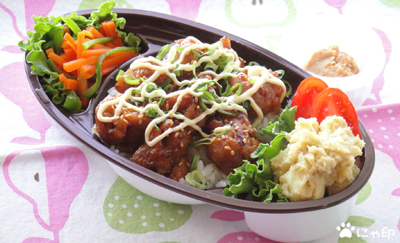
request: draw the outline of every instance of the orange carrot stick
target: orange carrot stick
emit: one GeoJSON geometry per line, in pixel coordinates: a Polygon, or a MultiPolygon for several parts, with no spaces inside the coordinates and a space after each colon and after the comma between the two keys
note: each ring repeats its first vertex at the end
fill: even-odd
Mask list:
{"type": "Polygon", "coordinates": [[[66,54],[67,58],[66,60],[71,61],[77,58],[76,52],[77,51],[72,49],[72,48],[66,48],[68,49],[63,49],[65,54],[66,54]]]}
{"type": "Polygon", "coordinates": [[[82,45],[85,40],[85,36],[83,32],[79,32],[78,34],[77,45],[77,59],[82,58],[83,47],[82,45]]]}
{"type": "Polygon", "coordinates": [[[98,56],[99,56],[105,53],[111,49],[109,48],[102,48],[100,49],[92,49],[84,50],[82,54],[84,56],[82,57],[98,56]]]}
{"type": "Polygon", "coordinates": [[[61,57],[53,52],[51,52],[48,54],[48,58],[53,60],[53,62],[57,64],[62,66],[66,61],[61,57]]]}
{"type": "Polygon", "coordinates": [[[90,39],[94,39],[95,38],[94,34],[86,30],[81,31],[85,34],[85,36],[89,37],[90,39]]]}
{"type": "Polygon", "coordinates": [[[77,89],[78,81],[76,80],[65,78],[67,77],[63,74],[60,74],[59,76],[59,80],[64,83],[65,89],[66,90],[75,90],[77,89]]]}
{"type": "Polygon", "coordinates": [[[76,49],[76,42],[69,33],[65,33],[64,36],[64,40],[68,41],[69,42],[74,46],[75,46],[76,49]]]}
{"type": "Polygon", "coordinates": [[[112,42],[115,47],[122,46],[123,46],[123,44],[116,30],[116,25],[114,21],[103,21],[101,25],[104,30],[104,31],[108,37],[116,37],[116,39],[112,42]]]}
{"type": "Polygon", "coordinates": [[[64,63],[63,66],[64,70],[68,72],[72,72],[72,71],[80,69],[83,65],[88,64],[96,64],[98,57],[96,56],[91,56],[93,57],[84,58],[80,58],[64,63]]]}
{"type": "Polygon", "coordinates": [[[88,31],[93,34],[94,38],[104,38],[104,35],[102,34],[97,30],[93,27],[91,26],[90,25],[87,29],[87,31],[88,31]]]}
{"type": "Polygon", "coordinates": [[[46,50],[45,51],[47,55],[48,57],[51,52],[55,53],[54,52],[54,49],[53,48],[49,48],[46,50]]]}

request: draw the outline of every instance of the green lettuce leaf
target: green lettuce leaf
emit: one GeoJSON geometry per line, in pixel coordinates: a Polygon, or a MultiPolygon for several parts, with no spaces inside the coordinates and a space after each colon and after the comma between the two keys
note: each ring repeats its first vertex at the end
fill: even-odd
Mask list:
{"type": "Polygon", "coordinates": [[[58,73],[53,71],[48,64],[46,55],[45,54],[42,50],[33,50],[35,51],[30,51],[26,57],[27,62],[32,64],[31,69],[34,74],[39,76],[43,76],[43,81],[48,84],[52,83],[52,81],[58,79],[58,73]]]}
{"type": "Polygon", "coordinates": [[[38,17],[33,16],[32,19],[33,17],[35,23],[34,28],[34,32],[30,31],[26,31],[28,36],[27,41],[23,40],[21,40],[18,44],[18,45],[22,51],[42,50],[41,46],[43,43],[51,40],[48,35],[48,34],[53,27],[58,26],[62,24],[62,20],[61,17],[57,17],[51,16],[47,17],[37,16],[38,17]]]}
{"type": "Polygon", "coordinates": [[[253,164],[246,160],[245,159],[243,165],[233,170],[235,171],[227,176],[229,187],[224,189],[224,194],[229,197],[246,199],[247,200],[265,202],[288,202],[288,199],[283,194],[279,184],[273,182],[274,177],[270,160],[279,154],[279,152],[285,149],[288,143],[285,137],[287,133],[291,132],[295,126],[295,113],[296,107],[291,108],[288,104],[283,110],[274,123],[269,123],[268,127],[261,129],[273,138],[270,143],[261,143],[251,155],[251,158],[258,160],[253,164]]]}
{"type": "Polygon", "coordinates": [[[61,105],[64,103],[66,96],[67,95],[63,92],[65,88],[64,84],[58,80],[57,80],[55,81],[54,81],[50,84],[43,84],[42,87],[45,92],[49,97],[54,104],[57,105],[61,105]]]}
{"type": "Polygon", "coordinates": [[[297,107],[290,107],[290,105],[287,105],[282,111],[280,115],[275,117],[277,118],[276,119],[274,123],[270,122],[268,127],[260,129],[260,131],[259,131],[261,135],[267,134],[273,137],[277,136],[279,134],[283,131],[288,133],[292,131],[295,127],[294,123],[295,119],[295,114],[297,107]]]}
{"type": "Polygon", "coordinates": [[[116,3],[112,1],[108,1],[100,5],[98,11],[93,11],[90,16],[88,20],[88,25],[92,26],[98,29],[101,27],[101,23],[106,20],[111,20],[115,22],[118,29],[124,29],[126,22],[127,21],[123,18],[118,18],[116,13],[113,13],[112,11],[116,3]]]}

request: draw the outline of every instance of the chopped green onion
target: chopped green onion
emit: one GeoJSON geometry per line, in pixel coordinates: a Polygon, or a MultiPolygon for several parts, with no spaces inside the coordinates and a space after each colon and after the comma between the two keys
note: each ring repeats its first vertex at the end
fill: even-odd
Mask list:
{"type": "Polygon", "coordinates": [[[84,50],[85,50],[97,44],[105,44],[113,41],[117,38],[115,37],[106,37],[102,38],[99,38],[86,41],[82,43],[82,46],[84,50]]]}
{"type": "Polygon", "coordinates": [[[160,60],[165,57],[165,56],[168,52],[170,49],[170,45],[166,44],[168,45],[164,45],[160,50],[156,57],[156,59],[160,60]]]}
{"type": "Polygon", "coordinates": [[[185,87],[189,87],[190,85],[191,84],[186,83],[182,85],[181,85],[178,90],[184,89],[185,87]]]}
{"type": "Polygon", "coordinates": [[[210,56],[215,53],[216,50],[214,49],[207,49],[207,52],[203,53],[202,57],[203,56],[210,56]]]}
{"type": "Polygon", "coordinates": [[[191,172],[190,171],[187,175],[186,173],[185,179],[188,183],[194,187],[201,189],[206,189],[207,187],[207,183],[205,179],[199,170],[195,170],[191,172]]]}
{"type": "Polygon", "coordinates": [[[124,78],[126,83],[130,85],[136,85],[140,84],[141,80],[142,79],[136,79],[132,77],[128,76],[125,76],[124,78]]]}
{"type": "Polygon", "coordinates": [[[173,85],[171,84],[167,84],[169,85],[166,85],[164,89],[165,91],[165,92],[169,93],[173,91],[173,85]]]}
{"type": "Polygon", "coordinates": [[[195,79],[197,80],[198,78],[196,73],[197,61],[194,61],[193,64],[193,69],[192,67],[193,74],[195,79]]]}
{"type": "Polygon", "coordinates": [[[243,102],[243,106],[242,104],[243,108],[245,108],[247,110],[250,108],[251,104],[250,100],[246,100],[243,102]]]}
{"type": "Polygon", "coordinates": [[[226,60],[229,58],[226,56],[222,56],[218,58],[219,59],[214,60],[214,64],[215,63],[218,65],[224,63],[226,63],[226,60]]]}
{"type": "Polygon", "coordinates": [[[203,138],[196,141],[197,142],[192,143],[191,147],[195,147],[203,145],[208,145],[212,143],[210,138],[203,138]]]}
{"type": "Polygon", "coordinates": [[[124,73],[123,69],[122,71],[121,69],[116,77],[117,82],[118,80],[124,73]]]}
{"type": "Polygon", "coordinates": [[[185,47],[178,46],[174,48],[179,52],[182,52],[185,48],[185,47]]]}
{"type": "Polygon", "coordinates": [[[199,104],[200,106],[204,111],[208,109],[206,105],[204,103],[202,98],[199,99],[199,104]]]}
{"type": "Polygon", "coordinates": [[[203,95],[207,100],[211,100],[214,101],[215,99],[213,95],[209,92],[208,91],[204,91],[203,94],[203,95]]]}
{"type": "Polygon", "coordinates": [[[196,154],[195,154],[192,160],[191,166],[190,170],[192,171],[197,169],[198,163],[200,158],[200,154],[198,153],[196,154]]]}
{"type": "Polygon", "coordinates": [[[219,112],[219,113],[231,116],[236,116],[238,113],[238,111],[236,111],[233,113],[223,110],[219,109],[216,110],[219,112]]]}
{"type": "Polygon", "coordinates": [[[252,84],[256,83],[256,80],[254,79],[250,79],[252,78],[248,79],[248,83],[249,82],[252,84]]]}
{"type": "Polygon", "coordinates": [[[161,84],[160,83],[159,87],[163,88],[167,86],[167,85],[171,83],[172,79],[170,78],[169,78],[161,84]]]}
{"type": "Polygon", "coordinates": [[[220,95],[225,96],[229,96],[237,87],[238,89],[235,94],[238,96],[240,95],[243,89],[243,85],[239,83],[236,83],[234,86],[230,87],[230,86],[227,82],[226,90],[220,95]]]}
{"type": "Polygon", "coordinates": [[[157,105],[160,106],[162,106],[164,103],[166,99],[164,97],[160,99],[157,105]]]}
{"type": "Polygon", "coordinates": [[[230,73],[233,71],[233,65],[228,65],[230,66],[226,67],[225,72],[230,73]]]}
{"type": "Polygon", "coordinates": [[[292,89],[293,91],[292,87],[289,82],[288,82],[284,80],[283,81],[289,88],[290,89],[286,92],[285,97],[289,97],[292,93],[292,89]]]}
{"type": "Polygon", "coordinates": [[[239,87],[235,94],[235,95],[240,96],[241,93],[243,89],[243,85],[239,83],[236,84],[231,88],[235,88],[236,85],[239,84],[239,87]]]}
{"type": "Polygon", "coordinates": [[[283,70],[277,70],[273,72],[276,73],[279,75],[277,78],[282,79],[283,75],[284,77],[285,71],[283,70]]]}
{"type": "Polygon", "coordinates": [[[150,93],[159,88],[157,86],[155,83],[145,81],[147,82],[146,91],[146,92],[150,93]]]}
{"type": "Polygon", "coordinates": [[[178,77],[183,75],[183,71],[182,70],[178,70],[179,66],[179,64],[176,64],[175,68],[174,68],[173,72],[177,77],[178,75],[178,77]]]}
{"type": "Polygon", "coordinates": [[[249,66],[260,66],[257,62],[253,61],[251,61],[250,63],[249,61],[249,66]]]}
{"type": "Polygon", "coordinates": [[[207,62],[204,67],[203,70],[211,69],[215,72],[218,68],[218,67],[215,63],[211,62],[207,62]]]}
{"type": "Polygon", "coordinates": [[[145,115],[148,117],[153,119],[158,117],[160,116],[155,108],[151,107],[153,108],[150,108],[145,111],[145,115]]]}
{"type": "Polygon", "coordinates": [[[232,130],[232,126],[228,125],[226,125],[230,127],[229,128],[224,130],[224,131],[220,133],[216,133],[214,132],[215,137],[219,137],[218,138],[222,136],[222,135],[226,135],[227,134],[232,130]]]}
{"type": "Polygon", "coordinates": [[[202,55],[196,51],[195,50],[191,50],[191,51],[195,57],[197,57],[199,60],[202,56],[202,55]]]}

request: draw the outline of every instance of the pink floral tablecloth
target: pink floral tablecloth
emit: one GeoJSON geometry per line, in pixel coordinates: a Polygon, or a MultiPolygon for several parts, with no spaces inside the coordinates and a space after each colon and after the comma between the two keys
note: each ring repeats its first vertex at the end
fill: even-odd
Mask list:
{"type": "MultiPolygon", "coordinates": [[[[26,38],[26,31],[33,29],[32,15],[57,15],[88,8],[97,8],[102,1],[98,0],[0,0],[0,108],[0,242],[220,242],[273,242],[252,232],[246,225],[243,213],[229,210],[210,205],[199,205],[195,206],[171,204],[150,197],[140,192],[118,177],[105,160],[57,127],[50,125],[28,84],[24,68],[24,55],[17,46],[18,41],[26,38]]],[[[357,202],[348,221],[352,227],[346,227],[354,235],[350,238],[339,238],[339,230],[316,242],[400,242],[400,80],[398,72],[400,65],[400,2],[395,0],[366,1],[356,0],[309,0],[305,1],[281,0],[228,0],[224,1],[202,0],[150,0],[146,1],[116,0],[117,7],[149,10],[179,16],[218,28],[249,40],[274,52],[278,51],[279,43],[288,28],[300,18],[308,15],[324,13],[357,17],[378,34],[384,48],[385,62],[379,76],[374,80],[372,92],[357,112],[373,140],[376,156],[376,166],[370,181],[358,195],[357,202]]]]}

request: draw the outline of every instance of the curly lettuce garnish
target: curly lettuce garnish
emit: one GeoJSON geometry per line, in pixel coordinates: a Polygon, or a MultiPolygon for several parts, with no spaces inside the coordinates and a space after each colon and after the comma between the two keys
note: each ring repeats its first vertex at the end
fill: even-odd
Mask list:
{"type": "Polygon", "coordinates": [[[229,183],[229,187],[224,189],[224,195],[231,197],[254,201],[267,202],[288,202],[288,200],[283,194],[279,184],[275,183],[273,180],[274,178],[270,160],[286,148],[288,143],[285,137],[286,133],[291,132],[294,128],[295,115],[296,107],[291,107],[288,105],[276,119],[274,123],[270,122],[268,127],[264,128],[260,132],[270,135],[273,140],[269,143],[261,143],[258,147],[251,155],[251,157],[258,160],[253,164],[246,160],[244,162],[240,167],[234,169],[234,173],[230,173],[227,178],[229,183]]]}

